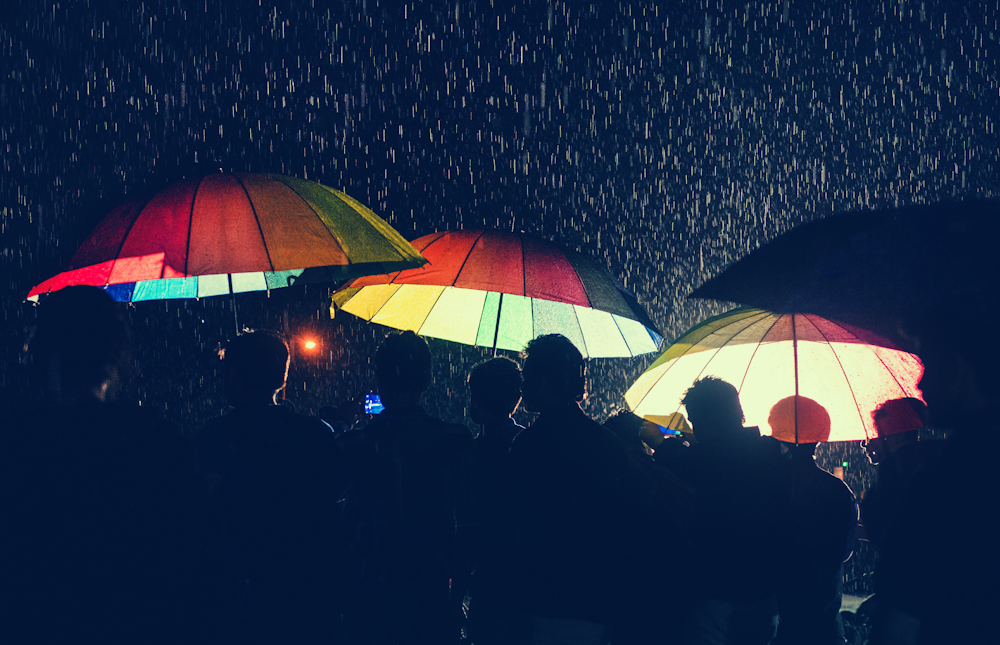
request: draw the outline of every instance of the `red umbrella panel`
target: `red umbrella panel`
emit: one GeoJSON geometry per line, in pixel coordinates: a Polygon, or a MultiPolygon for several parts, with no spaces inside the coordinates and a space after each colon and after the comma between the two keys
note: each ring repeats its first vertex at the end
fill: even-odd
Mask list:
{"type": "Polygon", "coordinates": [[[363,205],[343,193],[311,181],[276,175],[244,173],[220,173],[178,182],[146,199],[132,199],[122,204],[101,221],[72,258],[68,270],[32,288],[29,298],[67,286],[82,284],[105,287],[116,299],[125,301],[201,297],[282,287],[298,281],[340,281],[363,275],[419,266],[425,260],[389,225],[363,205]]]}
{"type": "Polygon", "coordinates": [[[489,231],[455,231],[430,234],[413,241],[413,245],[429,262],[423,267],[385,275],[358,278],[335,294],[335,304],[349,312],[376,323],[462,343],[519,351],[530,339],[546,333],[560,333],[572,340],[586,357],[632,356],[655,351],[661,339],[652,322],[634,297],[618,286],[607,270],[586,256],[530,235],[489,231]]]}

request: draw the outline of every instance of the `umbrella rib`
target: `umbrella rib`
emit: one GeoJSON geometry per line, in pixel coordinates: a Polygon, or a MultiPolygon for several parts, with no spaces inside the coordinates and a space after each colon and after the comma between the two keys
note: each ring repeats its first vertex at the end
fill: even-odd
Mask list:
{"type": "MultiPolygon", "coordinates": [[[[766,336],[777,324],[780,320],[782,316],[781,314],[771,314],[776,316],[775,321],[770,325],[754,348],[743,375],[740,381],[740,385],[737,389],[738,393],[741,391],[753,362],[757,352],[766,336]]],[[[797,365],[796,367],[796,394],[797,392],[797,365]]],[[[797,353],[793,350],[794,357],[797,362],[797,353]]],[[[794,315],[793,317],[793,335],[794,333],[794,315]]]]}
{"type": "Polygon", "coordinates": [[[430,318],[430,314],[433,310],[437,303],[443,295],[443,294],[448,287],[445,285],[434,300],[433,304],[428,308],[427,312],[428,312],[424,319],[420,323],[419,327],[415,333],[420,334],[420,331],[426,323],[429,318],[430,318]]]}
{"type": "Polygon", "coordinates": [[[792,331],[793,353],[794,379],[793,417],[795,430],[794,435],[795,443],[798,444],[798,414],[799,386],[799,380],[798,357],[797,352],[798,346],[795,314],[791,314],[792,331]]]}
{"type": "MultiPolygon", "coordinates": [[[[836,359],[841,369],[845,376],[845,380],[848,385],[848,389],[851,393],[859,416],[865,429],[866,439],[867,437],[867,427],[864,421],[864,416],[857,398],[854,393],[853,389],[838,355],[822,330],[817,327],[817,330],[830,346],[836,359]]],[[[895,375],[876,352],[870,348],[873,347],[868,343],[862,343],[872,351],[883,366],[899,387],[901,391],[905,394],[905,390],[898,380],[895,375]]],[[[833,321],[827,320],[846,332],[850,333],[853,337],[857,338],[857,336],[841,325],[833,321]]]]}
{"type": "MultiPolygon", "coordinates": [[[[720,350],[724,347],[729,344],[729,342],[743,331],[753,325],[759,322],[760,318],[756,318],[751,322],[741,329],[735,334],[734,334],[718,349],[720,350]]],[[[750,361],[748,361],[747,369],[744,373],[744,375],[740,383],[740,387],[736,389],[738,390],[742,389],[742,385],[746,378],[746,374],[749,370],[749,367],[752,362],[754,356],[756,352],[756,346],[753,353],[751,356],[750,361]]],[[[711,362],[711,358],[699,373],[695,380],[696,380],[702,376],[708,368],[708,367],[711,362]]],[[[675,410],[675,413],[680,413],[680,409],[683,404],[680,402],[675,410]]],[[[654,388],[651,387],[650,389],[640,402],[640,403],[651,393],[654,388]]],[[[768,333],[773,326],[778,322],[776,318],[775,323],[774,323],[768,328],[768,332],[765,332],[764,337],[768,333]]],[[[669,366],[661,376],[665,375],[673,365],[669,366]]],[[[768,316],[768,312],[763,312],[761,313],[768,316]]],[[[695,349],[693,344],[692,346],[688,351],[691,349],[695,349]]],[[[680,356],[686,355],[686,352],[680,356]]],[[[754,318],[754,316],[750,316],[750,318],[754,318]]],[[[733,321],[736,322],[743,322],[742,321],[733,321]]],[[[759,347],[759,342],[757,346],[759,347]]],[[[780,319],[780,316],[777,317],[780,319]]],[[[717,352],[716,356],[719,353],[717,352]]],[[[638,407],[638,403],[636,407],[638,407]]]]}
{"type": "Polygon", "coordinates": [[[632,350],[620,326],[614,316],[616,315],[608,313],[612,316],[612,320],[615,324],[630,355],[630,357],[634,357],[636,355],[632,353],[632,350]]]}
{"type": "Polygon", "coordinates": [[[396,289],[378,308],[367,320],[371,322],[381,311],[385,307],[386,307],[389,301],[395,298],[404,285],[400,285],[396,284],[396,289]]]}
{"type": "MultiPolygon", "coordinates": [[[[597,309],[591,305],[593,305],[589,292],[587,290],[586,286],[575,265],[570,259],[570,255],[564,254],[570,267],[577,279],[587,301],[587,306],[590,308],[597,309]]],[[[577,254],[583,257],[583,261],[587,261],[587,258],[581,254],[577,254]]]]}
{"type": "Polygon", "coordinates": [[[777,316],[775,320],[763,335],[760,342],[758,342],[754,349],[748,362],[739,386],[738,391],[742,390],[742,385],[744,384],[749,371],[757,352],[763,340],[767,335],[780,320],[782,316],[781,314],[770,314],[777,316]]]}
{"type": "MultiPolygon", "coordinates": [[[[343,246],[329,227],[325,225],[322,218],[316,210],[309,202],[296,191],[286,184],[285,184],[288,189],[305,204],[308,209],[324,224],[323,228],[326,230],[339,249],[343,250],[343,246]]],[[[354,263],[345,251],[344,255],[348,266],[354,263]]]]}
{"type": "MultiPolygon", "coordinates": [[[[485,235],[485,231],[482,231],[476,238],[462,262],[462,263],[455,275],[455,279],[453,281],[451,286],[454,286],[470,257],[474,248],[481,238],[485,235]]],[[[442,236],[430,243],[428,247],[435,242],[443,238],[445,236],[442,236]]]]}
{"type": "Polygon", "coordinates": [[[529,306],[531,311],[530,319],[532,327],[531,328],[531,338],[533,339],[535,335],[534,303],[535,298],[528,297],[529,306]]]}
{"type": "MultiPolygon", "coordinates": [[[[112,274],[127,240],[139,217],[155,196],[155,194],[149,197],[136,212],[136,216],[129,225],[122,239],[117,251],[112,259],[112,264],[108,274],[109,279],[112,274]]],[[[161,269],[161,276],[162,274],[162,267],[161,269]]]]}
{"type": "Polygon", "coordinates": [[[193,226],[193,220],[196,197],[201,186],[206,177],[203,177],[199,179],[191,198],[191,204],[189,212],[189,219],[187,239],[185,253],[185,261],[184,272],[185,278],[189,276],[188,270],[189,264],[191,238],[191,234],[193,226]]]}
{"type": "MultiPolygon", "coordinates": [[[[879,354],[872,349],[874,346],[868,343],[865,343],[883,366],[893,379],[893,380],[899,388],[902,394],[907,394],[907,391],[903,384],[899,380],[879,354]]],[[[840,324],[837,325],[843,328],[840,324]]],[[[896,350],[899,351],[905,351],[903,350],[896,350]]],[[[851,331],[845,329],[847,331],[851,331]]],[[[922,360],[921,363],[922,366],[922,360]]]]}
{"type": "Polygon", "coordinates": [[[578,313],[576,307],[579,305],[569,304],[570,307],[572,307],[574,318],[580,331],[580,336],[584,345],[584,348],[587,353],[587,358],[590,359],[590,352],[586,336],[583,330],[583,326],[580,321],[578,313]]]}
{"type": "MultiPolygon", "coordinates": [[[[755,316],[749,316],[749,318],[753,319],[751,322],[741,329],[735,334],[728,339],[723,345],[719,348],[720,350],[727,345],[728,345],[731,340],[737,335],[746,329],[754,324],[756,324],[762,318],[759,318],[755,316]]],[[[676,365],[678,359],[685,355],[696,347],[693,343],[692,345],[689,349],[679,356],[672,360],[671,364],[664,370],[663,374],[661,374],[660,378],[661,378],[675,365],[676,365]]],[[[650,388],[636,406],[638,408],[641,404],[649,395],[655,387],[655,383],[654,386],[650,388]]],[[[696,379],[706,372],[704,371],[708,369],[708,365],[711,363],[711,359],[699,373],[696,379]]],[[[769,315],[773,315],[768,312],[764,311],[761,312],[764,316],[769,315]]],[[[753,359],[752,355],[751,358],[749,362],[748,363],[747,371],[749,370],[749,366],[753,359]]],[[[738,321],[734,321],[733,325],[736,322],[742,322],[747,319],[742,319],[738,321]]],[[[738,390],[741,389],[743,381],[741,380],[741,383],[740,388],[737,388],[738,390]]],[[[675,341],[675,343],[682,339],[685,337],[683,336],[677,341],[675,341]]],[[[744,378],[743,380],[745,380],[746,373],[744,373],[744,378]]],[[[694,330],[689,330],[688,334],[689,333],[694,330]]],[[[754,354],[756,353],[756,349],[755,347],[754,354]]],[[[776,320],[774,324],[776,324],[778,320],[776,320]]],[[[665,351],[669,350],[669,347],[665,350],[665,351]]],[[[677,410],[681,409],[678,406],[677,410]]],[[[766,337],[766,333],[765,331],[765,335],[766,337]]],[[[672,348],[673,344],[671,344],[672,348]]],[[[657,379],[658,383],[659,379],[657,379]]],[[[770,327],[769,330],[767,331],[770,331],[770,327]]],[[[773,323],[772,326],[773,328],[773,323]]],[[[685,336],[687,335],[686,333],[685,336]]],[[[759,342],[758,345],[759,347],[759,342]]]]}
{"type": "Polygon", "coordinates": [[[522,257],[522,292],[526,297],[530,297],[527,290],[527,275],[526,277],[527,270],[525,252],[523,239],[519,236],[518,239],[522,257]]]}
{"type": "Polygon", "coordinates": [[[260,233],[262,243],[268,262],[271,267],[271,271],[274,273],[275,269],[267,247],[267,242],[262,229],[254,204],[244,183],[235,173],[233,176],[240,185],[246,196],[249,203],[260,233]]]}

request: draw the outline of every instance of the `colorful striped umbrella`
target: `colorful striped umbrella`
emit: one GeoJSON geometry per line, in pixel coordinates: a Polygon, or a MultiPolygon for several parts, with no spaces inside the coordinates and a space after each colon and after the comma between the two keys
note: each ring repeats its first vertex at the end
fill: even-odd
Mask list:
{"type": "Polygon", "coordinates": [[[700,323],[667,348],[626,392],[625,399],[635,414],[676,429],[678,425],[661,422],[684,409],[680,401],[688,387],[703,376],[716,376],[737,387],[748,426],[759,426],[763,434],[771,434],[770,414],[783,412],[779,402],[794,397],[790,413],[798,415],[788,427],[795,428],[791,436],[779,436],[782,440],[806,444],[816,439],[803,424],[803,399],[810,399],[824,408],[831,418],[829,441],[861,440],[876,436],[871,413],[884,401],[906,397],[922,397],[917,386],[924,368],[918,358],[872,332],[812,315],[798,314],[778,314],[758,309],[740,308],[700,323]]]}
{"type": "Polygon", "coordinates": [[[102,286],[119,301],[132,301],[203,297],[284,287],[296,282],[341,281],[364,275],[421,266],[425,261],[402,236],[369,209],[343,193],[314,182],[278,175],[242,173],[220,173],[174,183],[149,198],[127,200],[102,220],[73,256],[68,269],[32,288],[29,298],[70,285],[102,286]]]}
{"type": "Polygon", "coordinates": [[[466,344],[520,351],[529,340],[546,333],[560,333],[572,340],[586,357],[628,357],[655,351],[662,339],[635,298],[620,288],[606,270],[588,257],[528,235],[490,231],[437,232],[415,240],[412,245],[428,259],[427,266],[391,274],[357,279],[334,294],[334,304],[348,312],[375,323],[466,344]]]}

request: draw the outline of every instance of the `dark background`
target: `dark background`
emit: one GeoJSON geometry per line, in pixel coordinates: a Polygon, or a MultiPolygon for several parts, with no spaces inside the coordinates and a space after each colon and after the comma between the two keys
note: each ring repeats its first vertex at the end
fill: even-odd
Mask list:
{"type": "MultiPolygon", "coordinates": [[[[0,24],[0,292],[3,296],[0,389],[9,400],[28,394],[21,349],[34,313],[22,299],[31,286],[59,271],[98,220],[123,198],[195,174],[221,170],[282,173],[342,189],[381,215],[409,239],[439,230],[489,227],[537,234],[600,258],[645,305],[668,341],[729,304],[684,299],[691,290],[739,257],[799,223],[840,211],[890,207],[963,196],[997,196],[1000,147],[995,125],[1000,112],[998,4],[903,0],[826,3],[778,1],[657,3],[494,2],[242,2],[192,1],[98,2],[26,0],[5,8],[0,24]]],[[[232,298],[128,305],[138,342],[137,371],[124,397],[157,408],[187,427],[223,410],[216,349],[236,331],[232,298]]],[[[287,395],[302,410],[355,399],[373,387],[368,358],[386,330],[341,313],[329,319],[329,288],[314,285],[236,297],[239,325],[286,330],[298,341],[310,335],[321,342],[313,354],[296,349],[287,395]]],[[[429,339],[438,364],[428,406],[443,418],[465,420],[465,375],[488,351],[429,339]]],[[[622,394],[656,355],[592,361],[588,412],[601,419],[624,405],[622,394]]],[[[860,493],[871,471],[857,445],[833,444],[820,449],[824,467],[847,462],[847,482],[860,493]]],[[[863,548],[848,572],[848,590],[866,593],[872,554],[863,548]]]]}

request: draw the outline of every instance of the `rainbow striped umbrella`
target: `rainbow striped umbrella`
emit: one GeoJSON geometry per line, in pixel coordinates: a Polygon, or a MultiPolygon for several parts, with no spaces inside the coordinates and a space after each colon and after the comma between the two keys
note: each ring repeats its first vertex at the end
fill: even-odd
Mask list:
{"type": "Polygon", "coordinates": [[[675,429],[684,409],[680,401],[688,387],[704,376],[716,376],[738,388],[747,425],[758,426],[763,434],[773,434],[769,420],[783,421],[782,415],[792,414],[791,423],[780,423],[782,428],[795,428],[790,436],[779,436],[780,440],[794,442],[862,440],[876,436],[871,413],[884,401],[907,397],[922,398],[917,385],[924,369],[918,357],[904,351],[891,342],[868,331],[810,314],[779,314],[757,309],[739,308],[698,324],[669,346],[626,392],[625,399],[634,414],[675,429]],[[825,409],[831,419],[828,438],[815,437],[802,422],[808,412],[802,399],[808,399],[825,409]]]}
{"type": "Polygon", "coordinates": [[[529,235],[489,231],[456,231],[434,233],[413,241],[413,245],[429,262],[423,267],[385,275],[360,278],[341,288],[334,296],[334,304],[348,312],[375,323],[465,344],[520,351],[529,340],[543,334],[562,333],[587,357],[629,357],[655,351],[662,338],[636,299],[618,286],[605,268],[583,255],[529,235]]]}
{"type": "Polygon", "coordinates": [[[68,269],[32,288],[28,299],[71,285],[101,286],[119,301],[135,301],[203,297],[284,287],[300,281],[342,281],[364,275],[420,266],[425,261],[402,236],[369,209],[343,193],[311,181],[278,175],[243,173],[220,173],[174,183],[151,197],[126,201],[102,220],[73,256],[68,269]]]}

